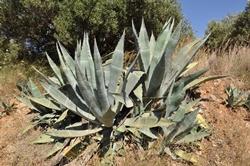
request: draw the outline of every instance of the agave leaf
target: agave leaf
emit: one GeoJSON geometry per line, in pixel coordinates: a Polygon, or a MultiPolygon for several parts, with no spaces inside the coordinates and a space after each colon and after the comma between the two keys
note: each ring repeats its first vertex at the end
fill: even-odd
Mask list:
{"type": "Polygon", "coordinates": [[[54,72],[57,78],[60,82],[61,85],[64,84],[64,83],[60,70],[54,62],[49,56],[46,52],[46,56],[48,60],[49,64],[51,68],[54,72]]]}
{"type": "Polygon", "coordinates": [[[154,54],[154,52],[156,41],[153,33],[152,32],[149,43],[150,53],[150,60],[149,60],[151,63],[152,59],[152,58],[154,54]]]}
{"type": "Polygon", "coordinates": [[[203,69],[201,70],[196,72],[180,79],[176,84],[177,87],[180,82],[184,82],[184,84],[185,86],[191,82],[198,79],[198,78],[204,74],[209,70],[207,69],[203,69]]]}
{"type": "Polygon", "coordinates": [[[74,72],[75,74],[75,69],[74,65],[75,66],[73,58],[70,56],[68,52],[62,44],[58,41],[58,45],[64,60],[65,60],[66,66],[68,66],[73,74],[74,72]]]}
{"type": "Polygon", "coordinates": [[[42,95],[40,91],[33,81],[30,79],[29,78],[28,86],[30,91],[32,95],[32,96],[37,97],[41,97],[42,95]]]}
{"type": "Polygon", "coordinates": [[[53,102],[46,98],[38,98],[29,96],[28,99],[29,99],[34,102],[43,106],[47,108],[49,108],[53,110],[61,110],[61,108],[60,108],[55,104],[53,102]]]}
{"type": "Polygon", "coordinates": [[[193,154],[192,153],[188,153],[182,150],[175,150],[175,152],[174,153],[179,157],[194,164],[198,162],[198,161],[197,157],[193,154]]]}
{"type": "Polygon", "coordinates": [[[22,134],[24,134],[39,124],[37,123],[33,123],[29,125],[22,131],[22,134]]]}
{"type": "Polygon", "coordinates": [[[149,137],[153,139],[157,139],[158,137],[154,134],[152,132],[149,128],[143,128],[139,129],[140,132],[149,137]]]}
{"type": "Polygon", "coordinates": [[[95,75],[96,79],[97,95],[98,101],[100,105],[102,110],[108,110],[108,109],[110,106],[108,101],[107,92],[106,87],[105,89],[104,75],[102,67],[101,57],[97,46],[96,40],[95,39],[94,46],[94,57],[95,75]]]}
{"type": "Polygon", "coordinates": [[[66,64],[63,56],[65,55],[61,53],[60,49],[60,45],[58,43],[56,46],[59,57],[60,62],[63,76],[66,76],[63,78],[67,79],[65,81],[65,83],[68,83],[72,85],[72,87],[75,87],[77,82],[76,81],[76,80],[71,68],[66,64]]]}
{"type": "Polygon", "coordinates": [[[96,88],[95,72],[94,67],[94,63],[92,57],[90,48],[89,43],[88,33],[84,33],[83,45],[82,46],[80,57],[79,57],[75,59],[79,59],[79,63],[80,69],[84,71],[83,73],[86,74],[87,78],[87,80],[91,82],[92,88],[96,88]]]}
{"type": "Polygon", "coordinates": [[[199,110],[199,109],[196,110],[186,115],[183,120],[179,123],[177,133],[176,131],[176,135],[178,135],[182,133],[183,132],[184,132],[195,124],[196,120],[199,110]]]}
{"type": "Polygon", "coordinates": [[[127,82],[125,90],[126,96],[130,96],[129,95],[135,87],[136,85],[139,81],[144,73],[145,72],[138,71],[134,71],[130,73],[127,79],[127,82]]]}
{"type": "Polygon", "coordinates": [[[202,116],[203,115],[198,114],[196,118],[197,124],[204,128],[205,129],[209,129],[209,126],[205,120],[202,116]]]}
{"type": "Polygon", "coordinates": [[[82,127],[84,123],[82,122],[78,122],[74,123],[65,127],[65,129],[74,129],[82,127]]]}
{"type": "Polygon", "coordinates": [[[103,124],[107,127],[112,127],[113,126],[113,122],[114,122],[117,110],[112,110],[113,107],[111,107],[111,108],[104,112],[103,117],[102,115],[102,120],[103,124]]]}
{"type": "Polygon", "coordinates": [[[141,83],[133,92],[138,99],[139,99],[142,104],[143,101],[143,88],[141,83]]]}
{"type": "Polygon", "coordinates": [[[56,143],[51,150],[47,153],[46,158],[48,158],[52,156],[59,151],[64,148],[65,145],[63,144],[65,143],[57,142],[56,143]]]}
{"type": "Polygon", "coordinates": [[[185,75],[192,69],[199,64],[197,63],[199,62],[194,62],[190,63],[180,75],[180,77],[184,76],[185,75]]]}
{"type": "Polygon", "coordinates": [[[86,101],[87,105],[89,106],[90,110],[98,119],[98,120],[102,121],[102,117],[103,113],[102,114],[101,110],[100,106],[99,106],[92,88],[91,87],[91,86],[84,75],[84,74],[80,69],[80,67],[78,63],[76,63],[76,71],[77,79],[79,87],[80,92],[83,97],[84,101],[86,101]]]}
{"type": "MultiPolygon", "coordinates": [[[[184,85],[184,84],[182,81],[177,87],[173,88],[169,94],[167,99],[166,102],[167,107],[166,108],[166,112],[165,117],[167,118],[171,113],[177,109],[183,100],[186,94],[184,90],[183,91],[184,85]]],[[[173,83],[172,86],[174,85],[173,83]]]]}
{"type": "Polygon", "coordinates": [[[59,88],[59,85],[54,82],[47,77],[41,72],[33,66],[32,67],[33,69],[42,76],[43,79],[47,81],[47,82],[55,87],[55,88],[59,88]]]}
{"type": "Polygon", "coordinates": [[[173,18],[171,18],[167,20],[164,25],[162,29],[162,30],[166,29],[169,25],[172,19],[173,18]]]}
{"type": "Polygon", "coordinates": [[[66,157],[66,156],[73,148],[81,143],[81,139],[80,138],[76,138],[72,140],[71,141],[70,145],[69,145],[63,149],[61,153],[60,153],[62,156],[66,157]]]}
{"type": "Polygon", "coordinates": [[[202,77],[198,79],[196,79],[191,82],[184,87],[184,90],[186,90],[198,85],[205,82],[212,80],[219,79],[227,77],[228,76],[222,75],[216,75],[218,76],[214,76],[202,77]]]}
{"type": "Polygon", "coordinates": [[[65,120],[68,115],[68,109],[64,111],[63,112],[60,116],[56,121],[55,124],[61,123],[61,122],[65,120]]]}
{"type": "Polygon", "coordinates": [[[173,120],[175,122],[180,122],[184,117],[186,113],[186,112],[185,108],[184,108],[180,106],[177,111],[175,111],[171,117],[169,119],[173,120]]]}
{"type": "Polygon", "coordinates": [[[180,139],[175,143],[177,144],[186,144],[200,140],[210,135],[210,133],[206,131],[198,131],[194,130],[196,131],[192,132],[189,134],[180,139]]]}
{"type": "Polygon", "coordinates": [[[138,39],[138,35],[136,29],[134,25],[134,21],[132,19],[132,26],[133,32],[136,38],[137,39],[138,39]]]}
{"type": "MultiPolygon", "coordinates": [[[[155,44],[154,55],[151,62],[150,67],[148,74],[148,78],[149,82],[148,81],[147,89],[151,88],[150,87],[150,83],[151,85],[154,79],[155,81],[155,78],[152,79],[152,77],[156,77],[154,73],[153,75],[154,72],[159,72],[164,73],[165,70],[161,70],[160,72],[160,69],[162,69],[160,63],[159,65],[159,61],[162,61],[163,64],[164,62],[163,66],[165,66],[165,58],[164,52],[166,51],[167,45],[171,36],[172,29],[173,27],[173,22],[172,24],[163,30],[157,39],[155,44]]],[[[161,82],[163,76],[161,76],[159,82],[161,82]]]]}
{"type": "Polygon", "coordinates": [[[102,128],[96,128],[96,129],[80,130],[52,130],[48,132],[45,133],[48,135],[54,137],[65,138],[69,138],[82,137],[96,133],[102,130],[102,128]]]}
{"type": "Polygon", "coordinates": [[[129,127],[131,128],[127,128],[128,130],[129,131],[136,137],[141,139],[142,138],[138,130],[139,129],[133,128],[129,127]]]}
{"type": "Polygon", "coordinates": [[[150,54],[149,39],[145,25],[144,20],[143,18],[142,21],[141,28],[140,30],[138,40],[139,48],[141,49],[139,49],[141,56],[141,58],[143,66],[144,71],[147,72],[148,69],[150,64],[150,54]]]}
{"type": "Polygon", "coordinates": [[[69,98],[65,95],[59,90],[48,84],[44,82],[41,82],[41,83],[43,87],[56,101],[60,103],[67,108],[76,114],[91,121],[94,121],[96,118],[91,114],[82,110],[76,105],[72,102],[70,98],[69,98]]]}
{"type": "MultiPolygon", "coordinates": [[[[128,108],[134,107],[132,106],[134,105],[132,101],[128,96],[124,98],[124,97],[119,94],[112,94],[112,95],[115,99],[115,101],[123,104],[128,108]]],[[[118,112],[116,111],[115,111],[116,113],[118,112]]],[[[113,106],[112,108],[114,108],[113,106]]]]}
{"type": "Polygon", "coordinates": [[[45,134],[41,134],[37,139],[32,142],[32,144],[41,144],[54,142],[54,138],[53,138],[50,136],[45,134]]]}
{"type": "Polygon", "coordinates": [[[135,128],[149,128],[158,127],[160,126],[167,127],[174,123],[173,122],[164,118],[159,118],[153,115],[148,113],[144,113],[144,115],[140,117],[131,118],[127,118],[124,123],[123,125],[135,128]]]}
{"type": "Polygon", "coordinates": [[[182,72],[189,63],[197,51],[206,40],[208,38],[206,38],[202,40],[196,40],[190,43],[181,49],[173,61],[172,66],[172,72],[166,73],[166,78],[163,83],[161,87],[162,87],[162,93],[164,96],[167,92],[167,91],[173,80],[174,79],[182,72]]]}
{"type": "Polygon", "coordinates": [[[23,103],[30,108],[30,109],[35,110],[38,112],[40,112],[40,110],[35,107],[30,101],[28,98],[24,97],[16,97],[19,101],[23,103]]]}
{"type": "Polygon", "coordinates": [[[112,60],[110,68],[110,77],[109,82],[108,89],[110,93],[116,93],[118,83],[123,71],[123,62],[124,46],[124,42],[125,32],[124,32],[116,47],[116,48],[112,57],[112,60]]]}
{"type": "Polygon", "coordinates": [[[183,119],[183,120],[177,123],[175,126],[173,125],[170,130],[163,130],[164,132],[165,137],[164,142],[165,145],[172,142],[175,138],[181,135],[186,135],[194,125],[195,124],[197,115],[199,110],[197,110],[185,115],[183,119]]]}

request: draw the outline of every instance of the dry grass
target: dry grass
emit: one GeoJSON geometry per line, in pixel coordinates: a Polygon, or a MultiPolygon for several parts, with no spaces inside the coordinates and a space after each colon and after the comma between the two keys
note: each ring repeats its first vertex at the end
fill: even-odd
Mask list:
{"type": "Polygon", "coordinates": [[[4,66],[0,66],[0,102],[5,102],[9,103],[11,99],[13,99],[16,94],[18,94],[18,89],[17,91],[16,85],[17,83],[22,81],[23,80],[28,80],[26,79],[31,78],[34,80],[38,80],[39,76],[40,77],[38,73],[31,67],[34,66],[47,75],[49,72],[46,66],[43,66],[35,64],[31,64],[22,61],[17,63],[4,66]]]}
{"type": "Polygon", "coordinates": [[[199,64],[198,68],[207,67],[210,69],[208,74],[218,74],[229,75],[230,77],[240,79],[240,81],[244,82],[246,88],[250,88],[250,47],[235,47],[228,51],[220,51],[216,52],[216,51],[211,53],[203,50],[198,53],[196,58],[199,62],[199,64]]]}

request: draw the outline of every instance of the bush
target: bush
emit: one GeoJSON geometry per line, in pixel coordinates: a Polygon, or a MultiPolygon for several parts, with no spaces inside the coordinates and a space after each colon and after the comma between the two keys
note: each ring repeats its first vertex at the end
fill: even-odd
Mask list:
{"type": "Polygon", "coordinates": [[[0,67],[13,63],[17,60],[18,52],[19,52],[21,48],[20,45],[13,40],[8,41],[1,38],[0,41],[0,67]]]}

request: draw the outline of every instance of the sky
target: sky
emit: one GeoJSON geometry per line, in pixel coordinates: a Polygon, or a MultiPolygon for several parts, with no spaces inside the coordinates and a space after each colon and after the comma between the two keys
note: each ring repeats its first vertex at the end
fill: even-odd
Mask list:
{"type": "Polygon", "coordinates": [[[235,14],[239,12],[244,10],[245,6],[246,6],[247,0],[180,0],[182,10],[185,16],[191,24],[193,29],[193,30],[198,37],[203,37],[207,26],[208,22],[212,20],[220,20],[222,19],[229,14],[235,14]]]}

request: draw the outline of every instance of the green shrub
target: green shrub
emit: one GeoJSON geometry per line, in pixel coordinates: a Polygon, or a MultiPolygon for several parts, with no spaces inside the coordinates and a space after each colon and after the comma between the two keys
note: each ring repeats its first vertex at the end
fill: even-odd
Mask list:
{"type": "Polygon", "coordinates": [[[19,50],[21,49],[20,45],[13,40],[7,41],[1,38],[0,41],[0,67],[2,67],[6,65],[15,63],[17,59],[19,50]]]}

